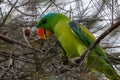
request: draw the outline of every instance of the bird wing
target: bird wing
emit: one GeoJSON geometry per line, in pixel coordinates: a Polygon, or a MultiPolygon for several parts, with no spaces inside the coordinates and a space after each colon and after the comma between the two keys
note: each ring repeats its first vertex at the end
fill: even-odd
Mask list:
{"type": "MultiPolygon", "coordinates": [[[[83,42],[86,46],[90,46],[93,42],[94,44],[95,39],[96,40],[93,34],[84,26],[77,23],[78,22],[71,21],[69,24],[70,27],[73,33],[82,41],[83,41],[83,42]]],[[[97,45],[94,50],[95,50],[95,51],[98,55],[104,57],[105,58],[108,56],[106,54],[100,45],[97,45]]]]}

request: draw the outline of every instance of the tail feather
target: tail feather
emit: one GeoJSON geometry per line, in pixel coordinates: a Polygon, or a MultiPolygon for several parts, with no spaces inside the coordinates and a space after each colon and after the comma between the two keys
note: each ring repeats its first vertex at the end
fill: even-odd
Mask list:
{"type": "Polygon", "coordinates": [[[115,70],[111,65],[112,64],[110,64],[102,58],[99,57],[95,55],[90,55],[88,58],[88,62],[87,63],[88,67],[102,73],[110,80],[120,80],[120,77],[115,70]]]}
{"type": "Polygon", "coordinates": [[[120,80],[120,76],[115,72],[117,71],[112,71],[113,73],[113,75],[110,75],[108,76],[109,80],[120,80]]]}

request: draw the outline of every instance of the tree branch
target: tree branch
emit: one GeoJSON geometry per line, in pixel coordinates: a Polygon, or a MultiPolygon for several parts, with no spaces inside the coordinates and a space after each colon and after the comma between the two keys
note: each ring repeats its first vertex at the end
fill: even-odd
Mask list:
{"type": "Polygon", "coordinates": [[[16,1],[12,6],[10,10],[3,20],[1,24],[0,25],[1,28],[7,19],[9,15],[18,1],[19,0],[16,0],[16,1]]]}
{"type": "Polygon", "coordinates": [[[36,51],[42,54],[44,53],[44,52],[40,50],[28,45],[23,43],[9,38],[1,34],[0,35],[0,39],[5,41],[11,44],[15,44],[28,48],[36,51]]]}
{"type": "MultiPolygon", "coordinates": [[[[11,56],[8,54],[11,54],[3,51],[0,51],[0,56],[4,57],[9,59],[10,57],[17,60],[28,63],[33,64],[35,63],[25,58],[20,58],[19,55],[15,55],[15,54],[11,56]]],[[[7,60],[7,59],[6,58],[6,60],[7,60]]]]}
{"type": "MultiPolygon", "coordinates": [[[[36,17],[38,14],[33,15],[31,14],[26,14],[26,12],[23,12],[16,7],[13,8],[22,14],[28,16],[36,17]]],[[[11,3],[10,0],[7,1],[12,5],[15,5],[11,3]]]]}

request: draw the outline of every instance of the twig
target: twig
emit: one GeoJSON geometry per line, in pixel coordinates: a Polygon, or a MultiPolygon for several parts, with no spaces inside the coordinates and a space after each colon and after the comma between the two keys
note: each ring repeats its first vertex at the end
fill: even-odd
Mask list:
{"type": "Polygon", "coordinates": [[[100,35],[101,36],[97,38],[99,39],[95,39],[97,40],[92,44],[90,45],[88,49],[84,52],[82,56],[80,56],[77,60],[76,58],[75,63],[80,63],[80,66],[83,64],[86,58],[90,53],[97,45],[100,41],[104,38],[115,29],[119,27],[120,23],[120,20],[118,20],[115,24],[111,25],[111,27],[105,31],[105,32],[100,35]]]}
{"type": "Polygon", "coordinates": [[[30,4],[30,0],[28,0],[28,1],[20,5],[15,7],[16,8],[23,6],[26,6],[29,2],[30,4]]]}
{"type": "Polygon", "coordinates": [[[19,0],[16,0],[16,1],[12,6],[10,10],[3,20],[1,24],[0,25],[1,28],[5,22],[7,19],[7,18],[11,12],[18,1],[19,0]]]}
{"type": "MultiPolygon", "coordinates": [[[[33,15],[31,14],[27,14],[21,11],[16,7],[13,8],[22,14],[28,16],[36,17],[38,14],[33,15]]],[[[8,1],[11,5],[15,5],[13,4],[8,0],[8,1]]]]}
{"type": "Polygon", "coordinates": [[[53,3],[50,3],[47,7],[42,13],[43,14],[48,10],[53,3]]]}
{"type": "Polygon", "coordinates": [[[0,35],[0,39],[5,41],[11,44],[15,44],[20,45],[27,48],[34,50],[40,53],[40,54],[44,54],[44,52],[40,50],[33,47],[27,45],[23,43],[9,38],[1,34],[0,35]]]}
{"type": "Polygon", "coordinates": [[[111,54],[109,54],[108,57],[109,58],[108,61],[109,62],[114,65],[116,65],[120,64],[120,58],[111,54]]]}
{"type": "Polygon", "coordinates": [[[3,19],[3,13],[1,8],[0,6],[0,11],[1,19],[3,19]]]}
{"type": "Polygon", "coordinates": [[[8,68],[1,76],[1,80],[4,80],[5,75],[10,71],[13,65],[12,65],[9,67],[8,68]]]}
{"type": "Polygon", "coordinates": [[[103,49],[112,48],[120,48],[120,45],[116,45],[114,46],[107,46],[103,47],[103,49]]]}
{"type": "MultiPolygon", "coordinates": [[[[27,59],[23,58],[19,58],[19,54],[18,56],[16,55],[12,55],[11,58],[17,60],[28,63],[33,64],[34,64],[34,63],[27,59]]],[[[11,53],[3,52],[4,51],[0,52],[0,56],[7,58],[5,59],[8,60],[6,59],[11,57],[10,56],[9,54],[11,53]]]]}
{"type": "Polygon", "coordinates": [[[66,9],[62,8],[55,3],[54,1],[50,0],[55,6],[67,12],[73,13],[72,11],[64,10],[66,9]]]}
{"type": "Polygon", "coordinates": [[[22,30],[24,39],[25,39],[25,41],[28,45],[28,46],[32,47],[29,42],[25,34],[25,28],[23,26],[22,30]]]}

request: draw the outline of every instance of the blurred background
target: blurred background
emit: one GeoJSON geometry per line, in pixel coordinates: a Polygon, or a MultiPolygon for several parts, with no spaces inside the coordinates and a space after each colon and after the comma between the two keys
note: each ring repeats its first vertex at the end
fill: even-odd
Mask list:
{"type": "MultiPolygon", "coordinates": [[[[120,1],[118,0],[0,0],[0,80],[98,80],[98,78],[101,80],[108,80],[104,76],[97,72],[94,74],[89,75],[87,71],[87,70],[79,68],[81,67],[73,68],[68,68],[68,71],[66,71],[62,68],[60,68],[64,66],[61,63],[60,55],[61,51],[59,44],[55,36],[53,35],[50,37],[45,41],[41,40],[36,33],[36,21],[42,17],[44,15],[50,12],[54,12],[61,13],[78,22],[81,24],[85,25],[94,35],[97,38],[115,22],[119,19],[120,19],[120,1]]],[[[109,62],[111,63],[118,73],[120,73],[120,41],[120,27],[119,27],[111,33],[102,40],[100,44],[105,50],[109,56],[110,58],[109,62]]]]}

